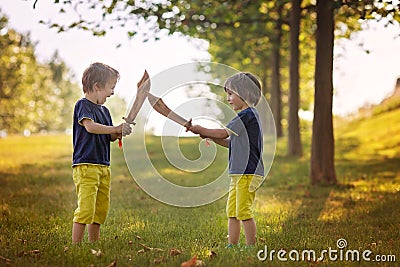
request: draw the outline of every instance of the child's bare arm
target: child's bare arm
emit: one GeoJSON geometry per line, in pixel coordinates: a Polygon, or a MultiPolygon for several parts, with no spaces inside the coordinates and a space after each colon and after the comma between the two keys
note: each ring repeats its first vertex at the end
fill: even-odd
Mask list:
{"type": "Polygon", "coordinates": [[[189,130],[196,134],[198,134],[206,138],[217,139],[225,139],[229,137],[227,130],[223,129],[210,129],[197,125],[191,126],[189,130]]]}
{"type": "Polygon", "coordinates": [[[228,149],[230,140],[229,138],[221,139],[212,138],[213,141],[219,145],[224,146],[222,147],[227,147],[228,149]]]}
{"type": "Polygon", "coordinates": [[[111,141],[115,141],[117,139],[130,134],[132,130],[129,124],[123,123],[119,125],[115,126],[109,126],[97,123],[89,119],[83,119],[82,122],[83,125],[88,132],[94,134],[110,134],[111,136],[111,141]]]}
{"type": "Polygon", "coordinates": [[[122,133],[122,125],[114,126],[109,126],[97,123],[89,119],[83,119],[82,122],[83,125],[87,131],[88,132],[94,134],[117,134],[122,133]]]}
{"type": "Polygon", "coordinates": [[[226,147],[229,147],[229,143],[230,141],[228,132],[224,129],[210,129],[197,125],[193,125],[189,130],[196,134],[199,134],[201,138],[209,138],[219,145],[226,147]]]}

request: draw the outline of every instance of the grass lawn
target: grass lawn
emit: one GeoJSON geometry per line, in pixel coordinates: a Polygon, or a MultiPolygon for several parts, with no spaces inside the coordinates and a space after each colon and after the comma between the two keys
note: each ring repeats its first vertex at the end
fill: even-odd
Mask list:
{"type": "MultiPolygon", "coordinates": [[[[310,134],[303,134],[303,140],[306,153],[301,159],[285,156],[285,139],[278,142],[277,153],[268,179],[258,191],[256,206],[256,218],[258,229],[258,247],[253,250],[224,250],[227,240],[227,220],[225,216],[225,197],[211,204],[196,208],[176,208],[156,201],[141,190],[131,177],[122,154],[116,143],[112,145],[112,190],[111,211],[101,233],[101,241],[93,244],[85,242],[78,245],[71,245],[72,215],[76,205],[70,165],[71,153],[71,136],[60,135],[23,137],[11,136],[0,140],[0,266],[106,266],[116,261],[117,266],[177,266],[195,255],[207,266],[354,266],[396,266],[400,260],[400,110],[380,114],[370,119],[356,121],[336,127],[336,167],[339,183],[335,186],[309,186],[309,157],[310,134]],[[301,260],[302,253],[306,250],[315,250],[317,259],[323,250],[338,250],[336,261],[330,260],[326,253],[323,261],[301,260]],[[344,261],[347,250],[357,250],[361,253],[370,249],[370,261],[344,261]],[[268,248],[266,261],[260,261],[257,257],[257,251],[268,248]],[[339,251],[336,241],[341,238],[347,240],[347,246],[339,251]],[[289,256],[296,257],[295,250],[300,253],[300,261],[292,261],[289,256]],[[280,249],[282,257],[286,258],[287,262],[280,261],[277,254],[280,249]],[[374,261],[377,255],[386,262],[374,261]],[[270,259],[271,250],[276,250],[270,259]]],[[[149,137],[148,150],[154,157],[154,163],[177,184],[185,182],[179,173],[169,172],[161,153],[158,137],[149,137]]],[[[197,153],[199,138],[186,138],[180,144],[183,154],[197,153]]],[[[209,181],[211,175],[197,176],[198,180],[209,181]]],[[[219,168],[225,163],[221,160],[214,168],[219,168]]],[[[242,235],[240,243],[245,243],[242,235]]]]}

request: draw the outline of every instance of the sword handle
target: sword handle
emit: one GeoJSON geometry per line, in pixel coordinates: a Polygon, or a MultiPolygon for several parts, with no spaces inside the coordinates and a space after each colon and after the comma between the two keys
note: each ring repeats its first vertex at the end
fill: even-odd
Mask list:
{"type": "MultiPolygon", "coordinates": [[[[136,123],[134,121],[130,122],[127,121],[127,118],[123,117],[122,118],[124,121],[125,119],[125,122],[129,124],[136,125],[136,123]]],[[[118,139],[118,145],[121,150],[122,148],[122,137],[118,139]]]]}
{"type": "Polygon", "coordinates": [[[193,126],[192,123],[192,119],[189,119],[188,122],[187,120],[183,126],[186,128],[186,132],[188,132],[191,127],[193,126]]]}
{"type": "Polygon", "coordinates": [[[125,122],[129,124],[135,125],[137,124],[133,121],[128,121],[128,118],[122,117],[123,120],[125,120],[125,122]]]}

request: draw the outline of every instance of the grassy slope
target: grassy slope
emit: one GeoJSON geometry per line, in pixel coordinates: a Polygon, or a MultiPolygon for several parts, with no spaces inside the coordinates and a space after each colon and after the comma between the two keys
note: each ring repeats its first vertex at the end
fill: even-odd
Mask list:
{"type": "MultiPolygon", "coordinates": [[[[161,266],[179,266],[181,262],[195,254],[210,266],[265,266],[266,262],[258,262],[255,251],[235,252],[223,249],[226,243],[226,219],[224,214],[225,198],[206,206],[192,209],[171,207],[156,201],[144,193],[131,178],[122,154],[114,143],[112,154],[113,165],[112,206],[107,222],[102,228],[102,240],[95,244],[84,243],[75,247],[70,244],[70,236],[72,213],[75,207],[74,187],[71,179],[70,158],[71,151],[70,136],[34,136],[29,138],[15,137],[0,140],[0,266],[9,263],[16,266],[105,266],[116,259],[119,266],[155,266],[154,260],[161,260],[161,266]],[[137,253],[143,248],[140,244],[160,248],[165,251],[137,253]],[[182,251],[181,255],[173,257],[168,254],[172,247],[182,251]],[[102,255],[97,257],[91,253],[91,249],[102,250],[102,255]],[[217,255],[211,258],[207,255],[213,250],[217,255]]],[[[375,254],[398,254],[400,250],[400,210],[400,109],[382,113],[371,118],[343,124],[336,128],[336,163],[339,185],[332,187],[313,187],[309,185],[309,154],[300,159],[285,156],[284,139],[279,142],[276,157],[268,180],[259,191],[256,201],[259,244],[260,248],[293,250],[313,249],[317,252],[330,247],[336,250],[336,239],[343,238],[347,239],[348,249],[371,250],[375,254]]],[[[312,262],[280,262],[275,258],[273,266],[306,266],[316,264],[312,262]]],[[[154,163],[174,180],[174,173],[161,157],[154,163]]],[[[198,139],[186,139],[181,146],[184,154],[197,146],[198,139]]],[[[157,157],[160,150],[157,139],[151,139],[148,150],[157,157]]],[[[360,265],[356,262],[329,262],[325,259],[322,264],[349,265],[360,265]]],[[[305,152],[309,151],[309,136],[304,133],[305,152]]],[[[369,267],[372,263],[362,262],[369,267]]],[[[400,255],[396,255],[398,263],[400,255]]],[[[203,177],[205,181],[210,177],[203,177]]]]}

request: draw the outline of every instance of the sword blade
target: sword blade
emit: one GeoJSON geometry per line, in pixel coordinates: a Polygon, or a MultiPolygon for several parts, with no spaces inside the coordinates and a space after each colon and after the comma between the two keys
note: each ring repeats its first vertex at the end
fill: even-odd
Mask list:
{"type": "Polygon", "coordinates": [[[146,70],[145,71],[140,81],[138,82],[137,87],[137,93],[133,104],[126,118],[122,118],[127,122],[125,123],[135,124],[134,120],[139,112],[147,96],[147,94],[150,90],[151,84],[149,76],[146,70]]]}
{"type": "Polygon", "coordinates": [[[147,98],[152,107],[159,113],[164,116],[181,125],[185,127],[186,127],[187,131],[192,125],[191,120],[187,120],[176,113],[169,108],[164,102],[161,98],[155,96],[150,93],[149,92],[147,98]]]}

